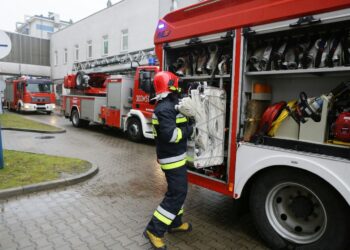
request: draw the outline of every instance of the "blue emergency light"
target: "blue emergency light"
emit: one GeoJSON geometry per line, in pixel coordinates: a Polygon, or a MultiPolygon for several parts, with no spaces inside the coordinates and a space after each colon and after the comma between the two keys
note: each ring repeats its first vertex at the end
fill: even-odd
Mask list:
{"type": "Polygon", "coordinates": [[[158,29],[164,29],[165,28],[165,24],[163,23],[159,23],[158,25],[158,29]]]}
{"type": "Polygon", "coordinates": [[[148,60],[148,65],[153,66],[155,65],[156,61],[154,57],[149,57],[148,60]]]}

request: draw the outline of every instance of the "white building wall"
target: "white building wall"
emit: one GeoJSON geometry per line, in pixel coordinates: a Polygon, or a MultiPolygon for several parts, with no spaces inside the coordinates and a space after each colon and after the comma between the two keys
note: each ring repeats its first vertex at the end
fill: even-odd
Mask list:
{"type": "MultiPolygon", "coordinates": [[[[79,45],[79,62],[100,58],[104,56],[102,52],[103,45],[103,37],[107,35],[109,42],[108,56],[119,55],[126,52],[121,50],[121,31],[128,28],[128,48],[127,52],[133,52],[141,50],[154,48],[153,41],[154,34],[159,18],[163,16],[171,10],[173,0],[122,0],[122,1],[108,8],[102,10],[51,35],[51,53],[52,79],[58,83],[61,82],[64,76],[72,72],[74,60],[75,46],[79,45]],[[92,40],[92,58],[87,57],[87,42],[92,40]],[[68,53],[67,63],[64,62],[64,52],[66,48],[68,53]]],[[[177,0],[177,4],[178,8],[184,7],[199,2],[199,0],[177,0]]]]}
{"type": "Polygon", "coordinates": [[[87,56],[87,41],[92,40],[92,59],[103,58],[102,49],[103,37],[107,35],[109,41],[108,56],[121,54],[121,31],[128,28],[128,43],[129,45],[128,52],[140,50],[153,47],[153,31],[155,29],[159,15],[159,0],[123,0],[121,2],[94,14],[68,27],[53,34],[51,40],[51,51],[52,79],[62,79],[64,76],[72,71],[74,61],[74,49],[75,45],[79,46],[79,61],[85,61],[89,59],[87,56]],[[68,52],[68,61],[64,65],[64,51],[66,48],[68,52]],[[57,50],[58,60],[57,65],[55,65],[55,53],[57,50]]]}
{"type": "Polygon", "coordinates": [[[173,6],[178,8],[176,9],[178,9],[186,7],[190,5],[195,4],[204,0],[160,0],[160,18],[172,10],[173,10],[173,6]]]}

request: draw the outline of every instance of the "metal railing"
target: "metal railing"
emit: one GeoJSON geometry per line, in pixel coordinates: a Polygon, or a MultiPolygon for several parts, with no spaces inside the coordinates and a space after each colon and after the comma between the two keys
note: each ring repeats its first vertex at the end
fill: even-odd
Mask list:
{"type": "Polygon", "coordinates": [[[127,71],[132,69],[133,63],[138,64],[135,66],[144,65],[148,65],[150,60],[156,61],[154,49],[149,49],[132,52],[118,55],[100,58],[92,60],[89,60],[81,62],[74,62],[72,72],[82,71],[81,70],[87,73],[98,72],[110,72],[108,73],[127,71]]]}

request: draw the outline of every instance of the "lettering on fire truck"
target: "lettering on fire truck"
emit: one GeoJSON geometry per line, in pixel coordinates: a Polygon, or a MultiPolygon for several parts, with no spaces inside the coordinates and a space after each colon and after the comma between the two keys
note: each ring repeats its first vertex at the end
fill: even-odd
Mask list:
{"type": "Polygon", "coordinates": [[[144,102],[149,103],[149,96],[139,95],[137,95],[136,98],[136,102],[144,102]]]}

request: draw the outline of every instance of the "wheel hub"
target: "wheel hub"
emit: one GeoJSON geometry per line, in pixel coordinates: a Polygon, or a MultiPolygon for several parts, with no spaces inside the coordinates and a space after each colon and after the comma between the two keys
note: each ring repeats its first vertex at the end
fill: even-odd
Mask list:
{"type": "Polygon", "coordinates": [[[292,242],[299,244],[309,244],[318,240],[324,233],[327,226],[327,217],[324,206],[321,201],[314,192],[301,184],[287,182],[278,185],[271,189],[266,198],[265,208],[268,220],[271,225],[280,236],[292,242]]]}
{"type": "Polygon", "coordinates": [[[131,134],[134,136],[136,136],[138,133],[139,132],[138,127],[136,124],[132,124],[130,127],[131,134]]]}
{"type": "Polygon", "coordinates": [[[297,196],[297,197],[293,199],[291,204],[290,207],[291,210],[294,214],[296,218],[306,218],[310,216],[313,213],[314,209],[314,205],[310,199],[304,196],[297,196]]]}

